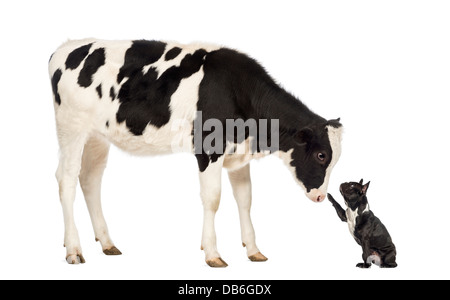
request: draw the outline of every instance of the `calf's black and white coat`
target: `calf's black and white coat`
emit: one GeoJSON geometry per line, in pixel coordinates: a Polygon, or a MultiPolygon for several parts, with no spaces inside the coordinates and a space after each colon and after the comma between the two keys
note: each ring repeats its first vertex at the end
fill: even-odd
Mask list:
{"type": "Polygon", "coordinates": [[[209,266],[226,267],[216,247],[214,219],[220,200],[222,167],[227,168],[239,210],[243,243],[251,260],[260,261],[266,260],[256,245],[254,230],[250,219],[251,189],[249,161],[273,153],[280,156],[311,200],[321,202],[325,197],[330,174],[340,155],[341,125],[338,120],[327,120],[310,111],[304,104],[277,85],[274,81],[256,61],[241,52],[218,46],[199,44],[183,45],[172,42],[138,40],[134,41],[108,41],[93,39],[69,41],[60,46],[50,58],[49,71],[54,99],[57,133],[60,149],[60,161],[56,173],[64,216],[66,259],[69,263],[85,262],[73,216],[73,204],[78,178],[87,203],[96,237],[106,254],[120,254],[110,237],[100,204],[100,188],[103,171],[106,165],[110,143],[128,152],[138,155],[150,155],[186,151],[194,153],[198,163],[204,216],[204,221],[201,245],[209,266]],[[262,129],[255,121],[256,131],[249,130],[243,135],[234,137],[224,134],[223,139],[214,143],[215,152],[202,147],[213,128],[206,123],[214,118],[223,124],[228,120],[278,120],[279,145],[276,150],[258,142],[263,137],[271,141],[271,131],[262,129]],[[200,122],[200,127],[194,128],[195,121],[200,122]],[[235,151],[240,147],[249,151],[235,151]]]}

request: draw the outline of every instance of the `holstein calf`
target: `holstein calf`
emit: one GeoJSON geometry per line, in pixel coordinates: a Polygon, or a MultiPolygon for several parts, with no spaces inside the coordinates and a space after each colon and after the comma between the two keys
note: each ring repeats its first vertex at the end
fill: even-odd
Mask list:
{"type": "Polygon", "coordinates": [[[194,154],[198,163],[201,195],[204,211],[204,219],[201,246],[205,253],[207,264],[213,267],[228,266],[217,251],[214,219],[220,200],[222,167],[227,168],[234,195],[238,205],[243,245],[247,248],[247,255],[251,261],[263,261],[267,259],[258,249],[250,216],[251,197],[250,160],[276,153],[291,171],[297,183],[305,190],[307,197],[316,202],[325,200],[330,174],[340,155],[341,125],[338,120],[327,120],[312,112],[300,101],[280,87],[255,60],[235,50],[217,46],[199,44],[183,45],[172,42],[139,40],[133,41],[108,41],[93,39],[69,41],[60,46],[49,60],[49,71],[54,99],[57,133],[60,149],[60,159],[56,174],[64,217],[66,257],[68,263],[85,263],[73,214],[73,205],[78,178],[88,207],[96,238],[101,244],[104,253],[108,255],[121,254],[112,241],[101,209],[100,190],[102,177],[111,143],[128,152],[138,155],[151,155],[187,151],[194,154]]]}

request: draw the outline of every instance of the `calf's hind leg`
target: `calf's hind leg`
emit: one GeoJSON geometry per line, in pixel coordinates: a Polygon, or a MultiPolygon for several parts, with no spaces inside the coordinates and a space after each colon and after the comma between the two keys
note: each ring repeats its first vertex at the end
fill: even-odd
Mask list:
{"type": "Polygon", "coordinates": [[[90,216],[94,231],[96,241],[100,241],[104,253],[108,255],[120,255],[121,253],[114,245],[109,235],[107,225],[103,215],[101,204],[101,183],[104,170],[106,166],[110,144],[101,137],[95,136],[91,136],[85,145],[82,157],[81,171],[79,177],[80,184],[83,192],[90,216]]]}
{"type": "Polygon", "coordinates": [[[76,264],[85,262],[82,252],[77,229],[74,220],[73,205],[75,197],[77,182],[77,178],[79,174],[81,166],[81,160],[83,148],[87,138],[87,134],[81,134],[67,135],[59,136],[60,150],[60,156],[58,168],[56,172],[56,176],[59,186],[59,192],[63,213],[65,230],[64,239],[64,245],[66,248],[66,261],[70,264],[76,264]]]}

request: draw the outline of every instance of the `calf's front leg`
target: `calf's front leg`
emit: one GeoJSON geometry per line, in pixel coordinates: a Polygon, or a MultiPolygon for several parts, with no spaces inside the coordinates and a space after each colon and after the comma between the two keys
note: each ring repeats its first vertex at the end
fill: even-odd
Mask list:
{"type": "Polygon", "coordinates": [[[233,191],[234,196],[238,206],[241,229],[241,235],[243,246],[247,248],[247,256],[252,261],[265,261],[268,259],[259,251],[255,241],[255,234],[250,215],[250,211],[252,199],[250,169],[250,165],[248,164],[241,168],[236,170],[229,170],[228,173],[229,178],[233,191]]]}
{"type": "Polygon", "coordinates": [[[221,176],[223,161],[223,157],[215,162],[209,164],[205,170],[199,174],[200,184],[200,192],[204,211],[204,215],[202,237],[201,248],[205,253],[205,262],[211,267],[225,267],[229,265],[221,258],[217,249],[215,227],[214,223],[215,215],[219,206],[221,194],[221,176]]]}

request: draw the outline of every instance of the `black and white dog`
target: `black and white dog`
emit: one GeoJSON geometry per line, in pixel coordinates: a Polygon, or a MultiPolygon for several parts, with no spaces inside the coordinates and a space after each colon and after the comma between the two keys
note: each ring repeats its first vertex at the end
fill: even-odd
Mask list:
{"type": "Polygon", "coordinates": [[[362,246],[363,252],[362,257],[364,263],[359,263],[355,266],[362,268],[369,268],[372,262],[381,267],[392,268],[397,267],[396,258],[396,249],[386,228],[382,223],[369,208],[368,200],[366,196],[370,181],[363,185],[363,178],[359,183],[355,182],[348,182],[340,184],[340,192],[344,198],[347,208],[345,211],[335,200],[330,193],[327,197],[336,210],[339,217],[343,222],[347,222],[349,227],[350,232],[358,244],[362,246]]]}

